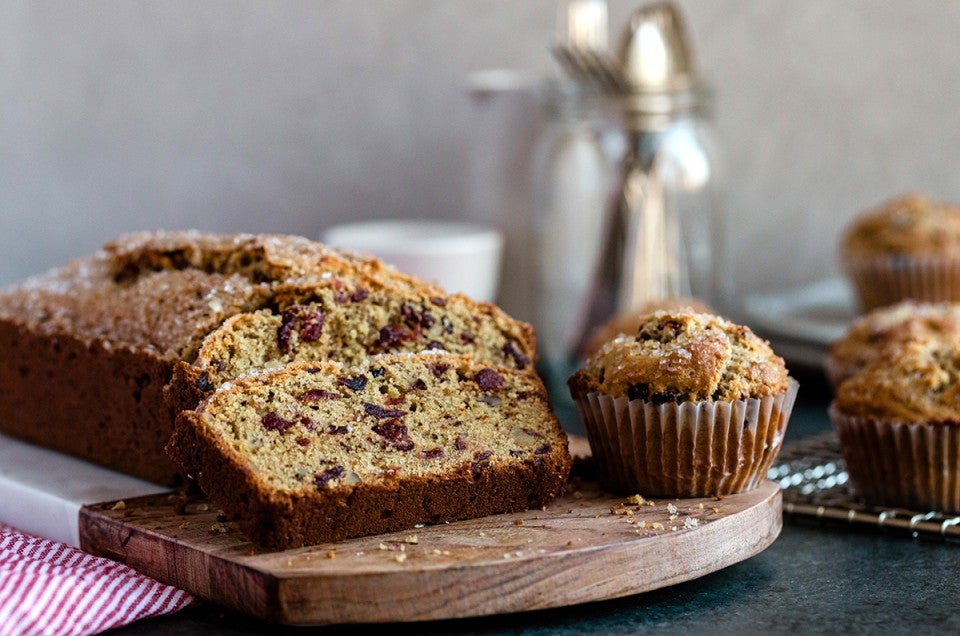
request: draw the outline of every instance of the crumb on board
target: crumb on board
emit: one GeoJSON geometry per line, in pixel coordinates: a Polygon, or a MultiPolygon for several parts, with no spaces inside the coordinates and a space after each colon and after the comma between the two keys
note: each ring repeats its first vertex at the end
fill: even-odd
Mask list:
{"type": "Polygon", "coordinates": [[[402,554],[399,554],[394,557],[396,561],[396,562],[401,563],[405,562],[408,556],[404,553],[400,553],[402,554]]]}
{"type": "Polygon", "coordinates": [[[414,534],[415,535],[410,535],[405,538],[405,543],[410,544],[418,544],[419,540],[418,535],[414,534]]]}
{"type": "Polygon", "coordinates": [[[121,500],[118,500],[111,508],[111,510],[118,511],[125,510],[126,506],[125,501],[121,500]]]}
{"type": "Polygon", "coordinates": [[[642,506],[654,506],[655,504],[653,501],[646,499],[640,494],[635,494],[626,498],[625,503],[629,505],[642,506]]]}
{"type": "Polygon", "coordinates": [[[332,549],[328,551],[327,550],[326,555],[325,555],[327,559],[332,559],[336,558],[336,549],[332,549]]]}

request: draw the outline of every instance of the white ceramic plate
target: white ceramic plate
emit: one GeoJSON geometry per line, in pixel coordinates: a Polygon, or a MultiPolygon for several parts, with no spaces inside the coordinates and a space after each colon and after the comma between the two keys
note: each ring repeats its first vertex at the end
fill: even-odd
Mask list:
{"type": "Polygon", "coordinates": [[[789,341],[795,350],[809,349],[810,357],[819,357],[831,342],[842,335],[857,314],[852,291],[844,279],[834,278],[819,281],[780,292],[753,295],[746,298],[744,308],[748,325],[772,339],[783,339],[789,341]]]}

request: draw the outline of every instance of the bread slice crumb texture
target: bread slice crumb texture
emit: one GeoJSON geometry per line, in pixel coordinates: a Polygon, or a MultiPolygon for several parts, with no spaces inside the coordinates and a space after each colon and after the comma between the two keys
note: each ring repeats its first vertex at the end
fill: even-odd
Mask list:
{"type": "Polygon", "coordinates": [[[206,338],[194,363],[212,387],[253,370],[274,367],[293,361],[333,360],[349,365],[358,364],[373,355],[401,352],[438,351],[470,355],[488,364],[523,370],[532,368],[535,351],[534,337],[527,324],[509,318],[493,305],[479,304],[459,295],[425,295],[390,286],[332,278],[325,281],[317,281],[307,290],[278,294],[278,307],[234,316],[206,338]]]}
{"type": "Polygon", "coordinates": [[[453,472],[468,473],[498,464],[536,460],[566,445],[566,439],[548,406],[542,387],[528,374],[482,365],[465,357],[443,354],[377,356],[354,368],[334,363],[299,362],[270,373],[251,376],[222,386],[201,408],[200,424],[221,441],[233,460],[253,472],[268,490],[286,493],[348,489],[360,483],[382,482],[409,477],[445,476],[453,472]]]}

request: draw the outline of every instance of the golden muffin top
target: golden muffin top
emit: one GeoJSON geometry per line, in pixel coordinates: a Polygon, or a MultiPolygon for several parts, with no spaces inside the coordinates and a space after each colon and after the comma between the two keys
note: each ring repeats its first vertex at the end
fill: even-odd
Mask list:
{"type": "Polygon", "coordinates": [[[657,311],[642,318],[634,336],[622,335],[608,342],[588,360],[586,368],[573,375],[568,382],[572,395],[579,398],[593,391],[617,397],[625,396],[657,403],[712,400],[725,401],[763,397],[785,392],[788,387],[788,374],[783,359],[775,354],[768,343],[754,334],[748,327],[734,324],[716,315],[686,311],[657,311]]]}
{"type": "Polygon", "coordinates": [[[846,415],[919,423],[960,422],[960,341],[954,338],[921,338],[891,344],[886,347],[861,370],[840,384],[837,390],[836,407],[846,415]]]}
{"type": "Polygon", "coordinates": [[[641,322],[646,315],[660,310],[669,311],[691,310],[700,313],[713,313],[713,309],[703,301],[688,297],[674,297],[648,302],[638,309],[624,312],[612,316],[609,320],[592,331],[583,346],[581,353],[584,358],[588,358],[598,352],[604,344],[622,334],[632,334],[636,332],[641,322]]]}
{"type": "Polygon", "coordinates": [[[828,356],[834,361],[854,369],[863,367],[885,347],[891,344],[917,339],[960,338],[960,303],[925,303],[908,300],[895,304],[875,309],[857,318],[840,338],[831,343],[828,356]]]}
{"type": "Polygon", "coordinates": [[[917,254],[938,254],[946,252],[960,252],[960,206],[944,203],[916,193],[910,193],[893,198],[858,216],[844,233],[840,249],[845,256],[861,256],[877,254],[906,253],[917,254]]]}

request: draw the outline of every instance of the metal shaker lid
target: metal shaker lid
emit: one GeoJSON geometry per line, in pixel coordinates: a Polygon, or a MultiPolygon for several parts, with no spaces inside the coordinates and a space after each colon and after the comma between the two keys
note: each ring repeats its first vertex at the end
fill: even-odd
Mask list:
{"type": "Polygon", "coordinates": [[[671,2],[659,2],[638,9],[631,16],[620,40],[618,51],[618,58],[629,89],[626,99],[627,110],[639,113],[661,113],[692,108],[698,103],[700,84],[690,40],[682,16],[671,2]]]}

